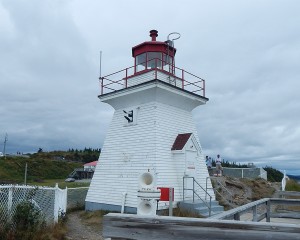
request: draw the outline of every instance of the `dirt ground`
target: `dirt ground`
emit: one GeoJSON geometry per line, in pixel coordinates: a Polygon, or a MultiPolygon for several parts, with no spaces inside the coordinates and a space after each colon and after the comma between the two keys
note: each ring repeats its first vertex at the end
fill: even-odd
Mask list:
{"type": "Polygon", "coordinates": [[[71,240],[100,240],[104,239],[102,236],[102,224],[101,222],[102,218],[100,217],[87,218],[85,211],[76,211],[74,212],[68,213],[67,220],[67,225],[66,223],[67,230],[66,239],[71,240]]]}

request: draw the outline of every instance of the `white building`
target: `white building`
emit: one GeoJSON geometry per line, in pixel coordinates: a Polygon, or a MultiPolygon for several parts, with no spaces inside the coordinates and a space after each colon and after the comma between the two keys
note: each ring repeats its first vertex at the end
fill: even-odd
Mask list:
{"type": "MultiPolygon", "coordinates": [[[[167,42],[155,41],[158,35],[156,30],[151,30],[150,35],[152,40],[138,45],[132,48],[132,54],[134,58],[134,66],[101,78],[101,94],[99,98],[102,102],[111,105],[115,110],[101,153],[86,199],[86,210],[94,210],[99,209],[120,211],[122,205],[125,205],[125,212],[136,212],[137,201],[138,179],[139,175],[150,170],[157,175],[157,187],[174,187],[175,204],[183,200],[183,194],[187,199],[192,197],[191,191],[183,191],[183,176],[192,176],[205,190],[208,173],[195,125],[192,116],[192,111],[195,107],[205,104],[208,100],[205,96],[205,89],[204,80],[179,68],[175,67],[174,62],[176,51],[171,41],[167,42]]],[[[159,202],[159,209],[168,208],[168,202],[159,202]]],[[[196,193],[205,199],[206,193],[199,188],[196,193]]],[[[209,190],[210,194],[215,197],[213,191],[209,190]]],[[[211,188],[210,179],[207,186],[211,188]]],[[[191,183],[186,183],[190,185],[184,188],[191,187],[191,183]]]]}

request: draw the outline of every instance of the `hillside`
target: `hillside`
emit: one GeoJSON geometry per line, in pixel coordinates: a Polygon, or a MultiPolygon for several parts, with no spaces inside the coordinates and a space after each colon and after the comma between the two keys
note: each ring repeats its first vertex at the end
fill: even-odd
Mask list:
{"type": "Polygon", "coordinates": [[[34,181],[38,182],[44,179],[61,179],[65,178],[76,168],[82,167],[82,163],[74,162],[70,162],[59,160],[52,160],[37,158],[12,157],[6,157],[6,159],[0,157],[0,183],[24,183],[25,166],[27,162],[27,181],[34,181]]]}
{"type": "Polygon", "coordinates": [[[300,182],[300,176],[296,175],[287,175],[289,178],[294,180],[298,182],[300,182]]]}
{"type": "Polygon", "coordinates": [[[58,160],[62,160],[80,162],[85,163],[94,161],[98,160],[101,149],[84,148],[83,150],[74,149],[70,149],[67,151],[57,151],[45,152],[40,148],[37,153],[32,154],[31,153],[30,158],[39,159],[58,160]]]}

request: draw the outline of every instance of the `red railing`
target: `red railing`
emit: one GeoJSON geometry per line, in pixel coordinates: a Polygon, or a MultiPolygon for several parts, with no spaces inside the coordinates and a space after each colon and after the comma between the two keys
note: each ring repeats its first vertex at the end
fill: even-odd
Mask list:
{"type": "Polygon", "coordinates": [[[174,79],[176,87],[178,87],[201,96],[205,97],[205,80],[195,75],[180,68],[168,64],[160,59],[151,59],[144,63],[127,68],[121,70],[105,76],[99,78],[100,82],[101,95],[109,93],[126,88],[136,84],[128,84],[132,78],[140,76],[142,80],[145,73],[154,72],[154,77],[151,79],[146,79],[142,82],[150,81],[155,79],[162,80],[159,73],[163,73],[164,76],[168,75],[170,77],[174,79]],[[145,68],[140,70],[139,69],[140,67],[145,68]],[[176,84],[180,82],[180,86],[176,84]],[[151,63],[153,65],[150,67],[151,63]]]}

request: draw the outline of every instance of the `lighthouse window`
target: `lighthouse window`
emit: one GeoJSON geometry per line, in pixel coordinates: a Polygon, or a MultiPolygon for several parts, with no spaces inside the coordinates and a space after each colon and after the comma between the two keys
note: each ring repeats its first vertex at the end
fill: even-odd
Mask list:
{"type": "Polygon", "coordinates": [[[133,108],[135,109],[123,109],[123,113],[124,121],[123,119],[124,126],[132,126],[137,124],[137,108],[133,108]]]}
{"type": "Polygon", "coordinates": [[[146,53],[145,53],[138,55],[136,58],[136,69],[137,73],[139,71],[145,70],[146,62],[146,53]]]}
{"type": "Polygon", "coordinates": [[[123,110],[124,114],[125,114],[124,117],[128,122],[128,123],[132,123],[133,121],[133,110],[129,111],[127,111],[123,110]]]}
{"type": "Polygon", "coordinates": [[[148,52],[148,56],[147,57],[148,61],[147,66],[148,69],[157,68],[161,68],[162,57],[162,53],[160,52],[148,52]]]}
{"type": "Polygon", "coordinates": [[[149,52],[141,54],[137,56],[136,57],[136,72],[141,71],[147,69],[160,68],[161,70],[162,66],[162,53],[160,52],[149,52]]]}

